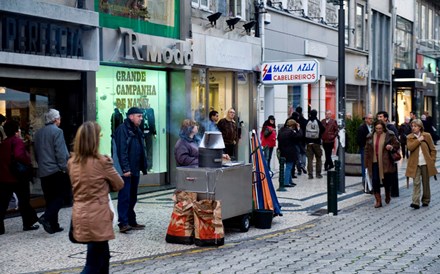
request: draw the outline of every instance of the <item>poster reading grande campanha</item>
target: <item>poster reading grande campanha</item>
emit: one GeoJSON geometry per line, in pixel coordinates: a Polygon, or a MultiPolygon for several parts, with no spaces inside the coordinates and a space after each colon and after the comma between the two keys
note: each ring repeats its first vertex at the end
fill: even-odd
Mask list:
{"type": "MultiPolygon", "coordinates": [[[[166,72],[160,71],[119,67],[101,66],[97,73],[96,114],[98,123],[101,125],[103,136],[100,145],[100,153],[111,155],[111,135],[118,125],[119,121],[125,119],[128,109],[132,107],[137,107],[143,110],[145,114],[143,118],[142,130],[145,131],[146,136],[154,137],[153,142],[148,145],[151,154],[160,153],[161,143],[165,144],[166,137],[164,132],[158,129],[166,128],[166,119],[167,115],[166,108],[166,72]],[[161,137],[164,141],[159,140],[161,137]],[[123,117],[115,119],[115,117],[123,117]]],[[[151,158],[150,166],[155,166],[157,172],[161,165],[158,161],[159,157],[155,157],[158,159],[151,158]]]]}

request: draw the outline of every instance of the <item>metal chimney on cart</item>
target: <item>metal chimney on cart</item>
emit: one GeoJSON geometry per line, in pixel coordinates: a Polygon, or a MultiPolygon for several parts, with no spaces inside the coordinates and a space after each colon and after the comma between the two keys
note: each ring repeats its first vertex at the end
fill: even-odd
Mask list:
{"type": "Polygon", "coordinates": [[[218,168],[222,168],[222,160],[223,150],[225,147],[223,139],[221,132],[213,131],[206,131],[203,136],[203,137],[199,146],[199,167],[218,168]]]}

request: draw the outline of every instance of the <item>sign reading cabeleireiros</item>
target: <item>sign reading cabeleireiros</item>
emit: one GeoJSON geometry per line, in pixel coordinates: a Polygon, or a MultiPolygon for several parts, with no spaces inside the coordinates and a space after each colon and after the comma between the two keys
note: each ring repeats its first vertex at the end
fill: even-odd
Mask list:
{"type": "Polygon", "coordinates": [[[261,71],[261,79],[264,84],[299,84],[316,83],[319,79],[319,62],[315,59],[311,59],[309,60],[297,60],[285,62],[281,62],[263,63],[261,71]]]}

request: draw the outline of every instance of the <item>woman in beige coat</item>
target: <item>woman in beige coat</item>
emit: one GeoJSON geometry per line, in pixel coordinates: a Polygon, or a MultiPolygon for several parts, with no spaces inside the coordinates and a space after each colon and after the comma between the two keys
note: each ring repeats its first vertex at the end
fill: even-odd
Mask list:
{"type": "Polygon", "coordinates": [[[71,180],[74,199],[72,213],[73,235],[78,242],[87,243],[87,254],[86,265],[81,273],[109,273],[109,268],[110,254],[108,240],[115,239],[113,228],[113,217],[114,215],[109,206],[109,191],[119,191],[124,184],[122,179],[114,168],[113,163],[110,157],[101,155],[98,151],[101,128],[96,122],[85,122],[77,131],[74,142],[74,152],[71,159],[68,162],[69,175],[71,180]]]}
{"type": "Polygon", "coordinates": [[[436,175],[438,173],[435,167],[436,155],[436,148],[430,134],[425,132],[422,121],[418,119],[416,119],[411,122],[412,133],[407,136],[407,146],[411,156],[409,157],[405,176],[413,178],[413,191],[411,207],[415,209],[420,209],[420,194],[421,190],[420,185],[420,179],[422,179],[423,192],[422,199],[422,206],[428,206],[430,202],[431,197],[429,179],[432,176],[436,175]]]}

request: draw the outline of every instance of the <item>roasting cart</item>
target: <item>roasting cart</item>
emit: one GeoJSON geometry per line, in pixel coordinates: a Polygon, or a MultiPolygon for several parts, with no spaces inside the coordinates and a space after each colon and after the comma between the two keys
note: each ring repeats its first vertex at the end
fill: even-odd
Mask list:
{"type": "Polygon", "coordinates": [[[192,192],[196,192],[198,200],[207,199],[211,199],[220,200],[222,205],[222,218],[224,224],[237,224],[240,231],[247,232],[250,226],[250,215],[252,212],[252,165],[240,163],[229,163],[228,166],[224,166],[215,168],[207,167],[177,167],[177,184],[176,186],[177,190],[182,190],[192,192]]]}

